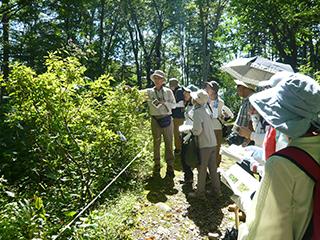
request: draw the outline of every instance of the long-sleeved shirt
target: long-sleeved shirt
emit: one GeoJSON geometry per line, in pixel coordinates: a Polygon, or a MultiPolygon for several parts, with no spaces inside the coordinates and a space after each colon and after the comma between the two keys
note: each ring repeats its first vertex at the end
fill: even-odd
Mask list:
{"type": "MultiPolygon", "coordinates": [[[[312,203],[313,197],[314,181],[292,162],[285,158],[277,156],[272,156],[266,161],[265,173],[260,187],[255,196],[250,210],[247,214],[248,218],[246,223],[241,225],[239,233],[238,240],[281,240],[285,239],[296,240],[301,240],[306,230],[312,215],[312,203]]],[[[315,136],[311,137],[303,137],[292,140],[288,145],[298,147],[308,152],[320,165],[320,136],[315,136]]]]}
{"type": "Polygon", "coordinates": [[[175,108],[176,101],[172,91],[168,88],[167,87],[163,87],[159,90],[158,90],[154,87],[152,88],[147,89],[148,98],[147,102],[149,107],[149,112],[151,116],[162,116],[171,115],[172,113],[172,109],[175,108]],[[163,101],[164,101],[164,103],[157,106],[153,103],[154,100],[163,101]]]}
{"type": "Polygon", "coordinates": [[[201,106],[197,106],[194,108],[193,119],[193,124],[192,133],[197,136],[198,136],[199,148],[204,148],[213,147],[217,145],[217,142],[216,137],[214,131],[215,127],[214,125],[214,121],[211,115],[210,111],[205,105],[201,106]]]}

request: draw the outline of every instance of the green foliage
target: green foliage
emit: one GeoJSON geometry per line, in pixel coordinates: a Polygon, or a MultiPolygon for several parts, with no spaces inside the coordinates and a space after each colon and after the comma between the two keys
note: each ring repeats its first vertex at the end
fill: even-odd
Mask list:
{"type": "MultiPolygon", "coordinates": [[[[138,153],[148,139],[145,124],[145,114],[141,109],[142,100],[136,88],[128,88],[122,84],[115,87],[111,87],[112,76],[104,75],[94,81],[89,80],[84,75],[86,68],[82,66],[77,58],[72,56],[63,58],[55,54],[50,54],[46,61],[47,72],[38,75],[30,68],[18,63],[13,64],[9,82],[2,82],[9,95],[8,102],[0,107],[5,114],[1,116],[0,135],[2,144],[0,149],[2,162],[0,170],[11,183],[20,188],[20,195],[29,200],[35,194],[40,197],[35,197],[31,208],[28,201],[23,203],[26,210],[18,214],[22,216],[28,216],[36,222],[33,212],[39,212],[45,206],[47,214],[51,217],[46,219],[39,215],[46,225],[56,224],[42,234],[54,234],[62,221],[70,219],[78,209],[90,200],[99,191],[138,153]]],[[[121,188],[128,188],[136,176],[140,174],[138,169],[134,165],[115,185],[121,188]]],[[[21,207],[21,203],[16,203],[8,213],[9,219],[13,210],[21,207]]],[[[113,190],[107,195],[110,196],[117,191],[113,190]]],[[[6,218],[4,222],[11,223],[6,218]]]]}
{"type": "Polygon", "coordinates": [[[9,239],[7,240],[16,239],[45,239],[48,231],[46,223],[47,219],[45,210],[43,204],[41,197],[34,196],[33,200],[29,201],[24,199],[17,202],[12,202],[7,204],[3,206],[0,212],[0,239],[9,239]]]}
{"type": "Polygon", "coordinates": [[[122,194],[120,198],[113,202],[112,207],[102,206],[96,210],[91,212],[89,216],[78,221],[77,225],[72,234],[72,238],[77,240],[84,239],[101,239],[107,240],[120,239],[127,240],[131,239],[130,232],[135,225],[137,220],[137,212],[135,212],[134,208],[138,199],[136,195],[130,194],[122,194]]]}
{"type": "Polygon", "coordinates": [[[304,74],[308,75],[312,77],[320,84],[320,71],[316,71],[310,66],[310,62],[309,64],[303,65],[299,67],[299,72],[303,73],[304,74]]]}

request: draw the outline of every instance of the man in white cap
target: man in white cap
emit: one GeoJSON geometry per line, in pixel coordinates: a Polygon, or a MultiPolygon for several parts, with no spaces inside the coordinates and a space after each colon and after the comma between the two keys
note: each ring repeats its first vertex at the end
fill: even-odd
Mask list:
{"type": "Polygon", "coordinates": [[[165,157],[167,164],[167,171],[166,175],[169,177],[174,177],[174,173],[173,162],[174,158],[173,153],[173,126],[171,114],[172,114],[172,108],[174,108],[176,103],[174,96],[171,90],[164,86],[166,78],[164,72],[160,70],[156,70],[151,76],[151,80],[152,80],[155,86],[152,88],[147,89],[149,112],[151,116],[151,126],[153,139],[154,155],[154,175],[157,176],[160,174],[160,155],[161,135],[163,135],[165,146],[165,157]]]}
{"type": "Polygon", "coordinates": [[[239,80],[235,80],[235,82],[237,86],[237,92],[239,96],[243,99],[242,104],[239,110],[232,132],[228,138],[228,142],[231,144],[243,145],[246,146],[250,141],[250,139],[248,139],[242,138],[239,134],[238,136],[239,127],[246,127],[252,130],[253,130],[251,124],[251,118],[248,112],[249,112],[250,105],[249,98],[253,93],[255,93],[256,86],[244,82],[239,80]],[[233,139],[240,139],[242,140],[238,141],[233,142],[233,139]]]}

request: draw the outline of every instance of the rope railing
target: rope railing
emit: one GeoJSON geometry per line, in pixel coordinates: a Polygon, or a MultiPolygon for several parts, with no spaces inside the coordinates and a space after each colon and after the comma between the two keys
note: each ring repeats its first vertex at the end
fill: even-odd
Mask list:
{"type": "Polygon", "coordinates": [[[125,171],[135,160],[141,157],[143,152],[146,148],[149,142],[146,142],[144,147],[142,149],[116,176],[103,188],[98,195],[81,210],[67,225],[62,228],[58,235],[54,236],[53,239],[54,240],[55,240],[62,236],[62,235],[66,230],[66,229],[70,228],[71,225],[85,212],[97,199],[101,197],[101,196],[125,171]]]}

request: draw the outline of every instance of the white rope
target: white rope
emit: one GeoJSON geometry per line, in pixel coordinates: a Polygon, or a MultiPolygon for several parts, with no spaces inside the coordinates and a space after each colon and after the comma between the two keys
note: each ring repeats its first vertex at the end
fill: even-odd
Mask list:
{"type": "Polygon", "coordinates": [[[59,239],[66,229],[70,228],[70,227],[75,221],[77,219],[96,201],[114,182],[118,179],[121,175],[134,161],[142,156],[142,153],[143,151],[146,147],[148,143],[147,141],[146,143],[142,150],[127,164],[125,168],[123,168],[121,172],[114,178],[111,181],[96,197],[75,216],[73,220],[68,223],[65,227],[63,227],[59,234],[55,236],[53,236],[53,240],[59,239]]]}

